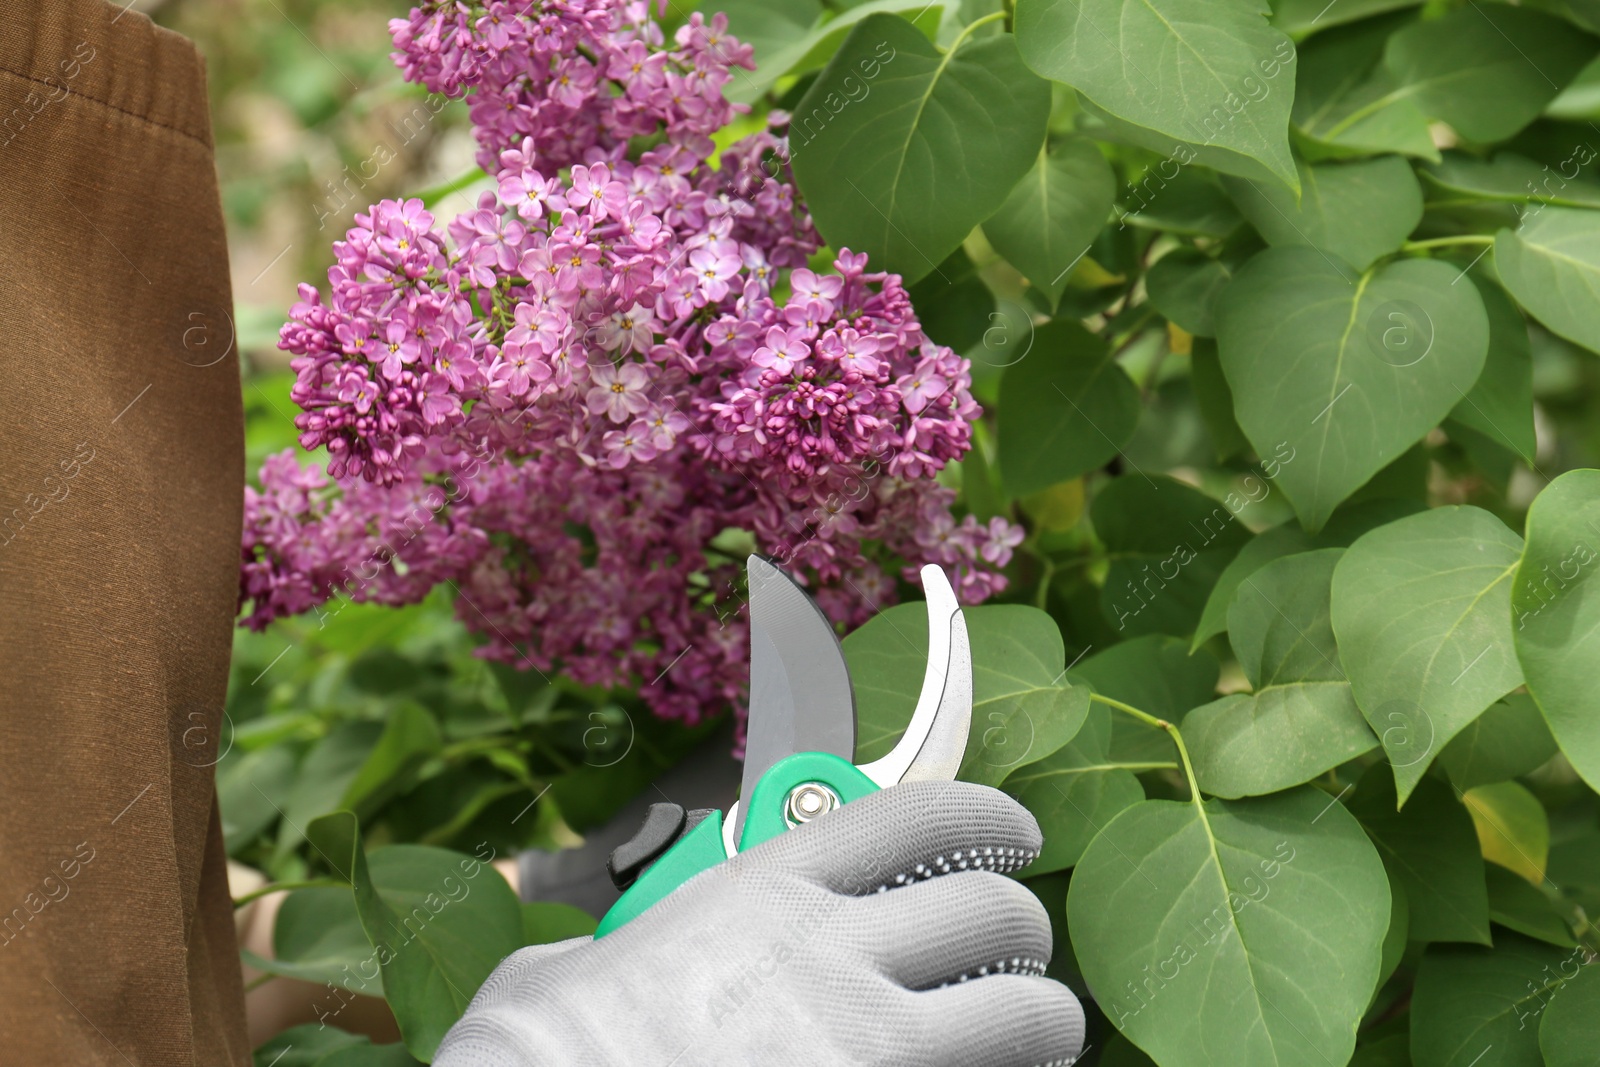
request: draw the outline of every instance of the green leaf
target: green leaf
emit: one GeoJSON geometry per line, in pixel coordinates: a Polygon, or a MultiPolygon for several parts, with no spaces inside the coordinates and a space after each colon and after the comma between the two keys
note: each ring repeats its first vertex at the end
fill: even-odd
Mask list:
{"type": "Polygon", "coordinates": [[[1057,319],[1035,330],[1029,351],[1005,371],[1001,380],[998,452],[1001,479],[1010,496],[1025,496],[1099,468],[1116,455],[1136,428],[1140,410],[1138,390],[1114,357],[1108,344],[1073,321],[1057,319]]]}
{"type": "Polygon", "coordinates": [[[996,323],[996,304],[994,296],[963,249],[958,248],[931,273],[907,289],[921,326],[930,339],[960,352],[968,351],[979,346],[996,323]]]}
{"type": "Polygon", "coordinates": [[[268,960],[242,949],[246,962],[262,972],[318,983],[332,983],[353,992],[382,997],[377,961],[362,925],[350,890],[337,887],[310,887],[287,893],[275,917],[272,933],[274,959],[268,960]]]}
{"type": "Polygon", "coordinates": [[[1482,854],[1492,865],[1497,864],[1516,873],[1535,885],[1544,883],[1549,850],[1550,830],[1548,818],[1540,801],[1517,782],[1500,782],[1480,786],[1463,794],[1462,799],[1473,819],[1482,854]]]}
{"type": "Polygon", "coordinates": [[[1354,819],[1318,789],[1301,789],[1268,798],[1194,803],[1147,800],[1123,811],[1091,842],[1075,870],[1068,896],[1069,929],[1085,977],[1101,1008],[1119,1029],[1165,1067],[1211,1067],[1216,1064],[1293,1065],[1346,1062],[1353,1048],[1357,1024],[1375,986],[1389,913],[1387,881],[1382,865],[1354,819]]]}
{"type": "Polygon", "coordinates": [[[1298,198],[1282,185],[1225,177],[1222,182],[1244,215],[1270,246],[1307,246],[1324,250],[1360,271],[1375,259],[1397,250],[1423,216],[1422,191],[1410,167],[1399,155],[1358,162],[1311,164],[1299,160],[1300,190],[1298,198]]]}
{"type": "Polygon", "coordinates": [[[234,752],[219,761],[217,771],[217,795],[222,821],[222,827],[229,854],[236,854],[269,829],[282,815],[275,802],[287,793],[295,777],[295,751],[287,745],[275,745],[248,753],[234,752]]]}
{"type": "Polygon", "coordinates": [[[1189,333],[1198,337],[1213,337],[1215,332],[1213,309],[1217,297],[1232,278],[1232,272],[1225,263],[1193,248],[1180,247],[1165,255],[1150,268],[1145,277],[1148,298],[1152,306],[1164,316],[1189,333]]]}
{"type": "Polygon", "coordinates": [[[547,944],[593,935],[598,923],[595,917],[575,906],[556,902],[526,902],[521,904],[523,945],[547,944]]]}
{"type": "Polygon", "coordinates": [[[1576,945],[1565,923],[1554,909],[1551,900],[1539,889],[1517,874],[1493,862],[1486,864],[1489,912],[1493,922],[1524,935],[1561,947],[1571,948],[1576,945]]]}
{"type": "MultiPolygon", "coordinates": [[[[1561,995],[1550,1002],[1539,1027],[1539,1048],[1544,1058],[1544,1067],[1593,1067],[1596,1049],[1600,1047],[1600,967],[1592,963],[1577,970],[1561,989],[1561,995]]],[[[1560,966],[1563,974],[1573,966],[1569,955],[1560,966]]]]}
{"type": "Polygon", "coordinates": [[[1301,248],[1269,249],[1250,260],[1219,299],[1217,317],[1221,364],[1233,393],[1238,422],[1260,455],[1291,448],[1294,461],[1283,463],[1277,480],[1308,529],[1319,530],[1337,505],[1437,425],[1479,378],[1488,348],[1488,325],[1481,301],[1472,287],[1452,285],[1460,271],[1440,261],[1407,260],[1373,268],[1358,277],[1320,251],[1301,248]]]}
{"type": "Polygon", "coordinates": [[[1069,274],[1105,224],[1113,207],[1117,178],[1094,142],[1082,138],[1063,142],[1047,154],[1041,153],[1030,171],[1015,186],[999,209],[983,223],[983,233],[997,251],[1055,304],[1065,288],[1069,274]]]}
{"type": "Polygon", "coordinates": [[[1050,87],[1024,67],[1010,34],[958,42],[943,55],[909,22],[896,16],[876,14],[858,22],[795,110],[790,129],[793,171],[821,233],[832,247],[868,253],[874,268],[901,273],[909,284],[926,275],[965,239],[969,232],[995,212],[1036,160],[1050,106],[1050,87]]]}
{"type": "Polygon", "coordinates": [[[409,1051],[427,1061],[496,964],[523,944],[522,918],[517,896],[496,870],[476,858],[429,846],[391,845],[365,853],[355,815],[337,811],[314,821],[307,829],[307,838],[339,877],[351,884],[359,917],[381,969],[384,993],[409,1051]]]}
{"type": "Polygon", "coordinates": [[[337,806],[355,811],[359,817],[370,814],[414,783],[414,771],[439,751],[442,741],[438,725],[432,715],[416,704],[403,703],[388,716],[382,735],[346,788],[337,806]]]}
{"type": "Polygon", "coordinates": [[[1409,904],[1402,885],[1393,873],[1386,868],[1391,897],[1391,916],[1389,928],[1384,937],[1379,979],[1375,985],[1379,988],[1394,974],[1403,958],[1408,943],[1409,927],[1409,904]]]}
{"type": "Polygon", "coordinates": [[[1515,693],[1492,705],[1446,745],[1439,759],[1457,789],[1464,791],[1485,784],[1513,779],[1533,771],[1556,754],[1557,745],[1532,698],[1522,693],[1515,693]]]}
{"type": "Polygon", "coordinates": [[[1361,822],[1391,870],[1404,887],[1410,907],[1411,941],[1467,941],[1488,945],[1490,941],[1484,867],[1471,817],[1447,786],[1432,778],[1424,778],[1403,810],[1398,810],[1393,776],[1384,764],[1369,767],[1345,804],[1361,822]]]}
{"type": "Polygon", "coordinates": [[[1475,284],[1487,314],[1489,326],[1489,346],[1484,368],[1473,387],[1452,410],[1450,417],[1483,434],[1533,464],[1536,445],[1533,411],[1531,348],[1526,324],[1519,309],[1499,286],[1486,281],[1475,284]]]}
{"type": "Polygon", "coordinates": [[[338,808],[340,800],[382,735],[384,726],[371,720],[337,722],[302,761],[294,787],[286,799],[270,798],[273,803],[281,805],[284,817],[279,827],[276,856],[281,859],[303,841],[303,829],[314,819],[338,808]]]}
{"type": "Polygon", "coordinates": [[[1369,530],[1416,511],[1420,505],[1394,499],[1379,499],[1353,503],[1338,510],[1320,532],[1310,535],[1293,521],[1265,530],[1246,543],[1221,574],[1209,595],[1191,646],[1197,650],[1204,641],[1227,630],[1227,613],[1237,590],[1244,579],[1274,559],[1322,548],[1347,547],[1357,538],[1369,530]]]}
{"type": "Polygon", "coordinates": [[[1594,666],[1600,659],[1600,584],[1594,580],[1598,555],[1593,547],[1600,532],[1600,471],[1585,469],[1562,474],[1536,497],[1527,516],[1527,544],[1513,582],[1512,604],[1516,650],[1530,692],[1565,755],[1590,786],[1600,790],[1600,689],[1595,685],[1594,666]]]}
{"type": "Polygon", "coordinates": [[[1227,459],[1245,452],[1250,446],[1234,417],[1232,395],[1222,371],[1215,341],[1207,337],[1196,337],[1191,346],[1191,382],[1197,404],[1219,460],[1227,459]]]}
{"type": "MultiPolygon", "coordinates": [[[[1045,757],[1069,741],[1081,728],[1088,709],[1088,689],[1064,682],[1065,654],[1058,627],[1047,614],[1031,607],[1009,604],[972,607],[964,610],[973,664],[973,721],[960,778],[996,786],[1016,768],[1045,757]]],[[[927,662],[927,613],[923,603],[906,603],[882,611],[842,641],[857,698],[857,763],[864,763],[885,756],[904,731],[920,689],[927,662]]]]}
{"type": "Polygon", "coordinates": [[[1180,164],[1176,158],[1168,158],[1148,169],[1136,185],[1129,183],[1129,194],[1118,207],[1119,230],[1127,225],[1191,236],[1225,237],[1239,227],[1244,220],[1214,174],[1180,164]]]}
{"type": "Polygon", "coordinates": [[[1096,534],[1112,558],[1101,594],[1102,610],[1117,631],[1130,636],[1147,633],[1190,634],[1197,622],[1207,592],[1249,534],[1228,507],[1185,484],[1164,476],[1149,478],[1136,473],[1115,479],[1098,492],[1090,508],[1096,534]]]}
{"type": "Polygon", "coordinates": [[[1600,900],[1600,830],[1590,829],[1552,846],[1548,868],[1548,878],[1572,896],[1582,898],[1591,896],[1600,900]]]}
{"type": "Polygon", "coordinates": [[[1342,27],[1320,35],[1302,45],[1292,118],[1301,151],[1316,158],[1343,157],[1395,152],[1432,161],[1439,158],[1427,121],[1412,97],[1403,91],[1383,61],[1384,48],[1397,23],[1407,19],[1384,18],[1342,27]]]}
{"type": "Polygon", "coordinates": [[[1571,179],[1555,168],[1544,166],[1524,156],[1511,152],[1499,152],[1490,160],[1482,160],[1460,153],[1450,152],[1438,163],[1423,168],[1422,173],[1429,183],[1447,192],[1488,201],[1587,208],[1600,208],[1600,183],[1578,179],[1575,172],[1571,179]]]}
{"type": "Polygon", "coordinates": [[[1329,622],[1329,584],[1342,549],[1326,549],[1275,560],[1244,580],[1228,613],[1230,642],[1253,688],[1249,694],[1231,694],[1191,712],[1182,725],[1200,784],[1207,792],[1226,797],[1264,794],[1300,784],[1375,747],[1378,741],[1361,716],[1339,662],[1339,654],[1329,622]]]}
{"type": "Polygon", "coordinates": [[[1509,612],[1511,579],[1521,553],[1522,540],[1493,515],[1475,507],[1450,506],[1427,510],[1380,527],[1357,539],[1340,562],[1333,578],[1332,621],[1341,659],[1362,712],[1377,733],[1393,768],[1402,805],[1442,748],[1485,709],[1523,683],[1512,643],[1509,612]]]}
{"type": "Polygon", "coordinates": [[[1225,155],[1217,168],[1256,177],[1264,171],[1293,187],[1297,181],[1285,131],[1294,91],[1295,49],[1288,37],[1268,24],[1255,0],[1018,0],[1015,21],[1018,43],[1029,66],[1044,76],[1070,85],[1104,111],[1168,143],[1172,138],[1225,155]]]}
{"type": "MultiPolygon", "coordinates": [[[[875,14],[901,14],[930,38],[937,30],[947,6],[937,0],[931,3],[913,3],[906,0],[870,0],[835,16],[814,0],[782,0],[775,4],[768,0],[720,0],[717,8],[729,14],[731,34],[754,48],[757,65],[756,71],[731,70],[732,80],[724,87],[724,94],[735,103],[754,103],[785,75],[798,75],[822,68],[840,47],[852,27],[875,14]]],[[[858,71],[857,92],[866,71],[858,71]]]]}
{"type": "MultiPolygon", "coordinates": [[[[1077,103],[1080,118],[1078,130],[1101,141],[1130,146],[1164,157],[1161,163],[1146,171],[1147,179],[1139,185],[1149,184],[1152,170],[1177,187],[1185,168],[1194,169],[1193,164],[1220,173],[1227,173],[1264,181],[1281,181],[1280,174],[1254,158],[1239,155],[1230,149],[1174,139],[1169,135],[1122,119],[1098,106],[1086,96],[1079,95],[1077,103]]],[[[1142,202],[1148,202],[1148,193],[1141,189],[1132,195],[1142,202]]],[[[1224,216],[1232,219],[1237,213],[1229,210],[1224,216]]],[[[1183,208],[1184,213],[1193,212],[1194,206],[1183,208]]],[[[1197,182],[1192,188],[1199,192],[1197,182]]]]}
{"type": "Polygon", "coordinates": [[[1600,211],[1551,207],[1529,214],[1515,231],[1501,229],[1495,240],[1495,267],[1503,283],[1517,301],[1551,331],[1591,350],[1600,350],[1600,211]]]}
{"type": "MultiPolygon", "coordinates": [[[[1173,723],[1180,723],[1189,710],[1213,698],[1221,667],[1209,653],[1188,654],[1184,641],[1153,633],[1116,644],[1085,658],[1069,672],[1069,679],[1088,683],[1095,691],[1173,723]]],[[[1171,760],[1174,746],[1163,731],[1155,730],[1124,715],[1114,715],[1110,756],[1115,760],[1131,763],[1171,760]]]]}
{"type": "Polygon", "coordinates": [[[348,1033],[322,1023],[308,1023],[280,1032],[256,1049],[253,1055],[254,1067],[410,1067],[421,1062],[409,1055],[403,1044],[375,1045],[369,1037],[348,1033]]]}
{"type": "Polygon", "coordinates": [[[1415,1067],[1543,1067],[1538,1042],[1538,1017],[1550,1002],[1560,1002],[1559,990],[1565,980],[1559,970],[1568,952],[1506,932],[1496,938],[1495,948],[1449,945],[1430,946],[1419,967],[1411,1004],[1411,1054],[1415,1067]]]}
{"type": "Polygon", "coordinates": [[[1307,34],[1395,10],[1419,6],[1423,0],[1339,0],[1335,4],[1324,0],[1271,0],[1273,25],[1291,35],[1307,34]]]}
{"type": "Polygon", "coordinates": [[[1044,759],[1018,768],[1005,778],[1005,789],[1034,814],[1044,836],[1044,845],[1039,856],[1028,868],[1030,875],[1048,873],[1075,865],[1093,836],[1117,814],[1146,797],[1134,772],[1152,769],[1152,762],[1162,766],[1177,767],[1174,761],[1118,762],[1109,755],[1113,726],[1111,710],[1099,703],[1090,706],[1083,726],[1072,741],[1044,759]]]}
{"type": "Polygon", "coordinates": [[[1559,19],[1539,12],[1500,4],[1473,4],[1440,17],[1416,23],[1391,36],[1385,55],[1385,64],[1403,88],[1399,91],[1415,100],[1425,116],[1446,122],[1464,138],[1482,143],[1508,139],[1533,120],[1596,53],[1595,40],[1559,19]]]}

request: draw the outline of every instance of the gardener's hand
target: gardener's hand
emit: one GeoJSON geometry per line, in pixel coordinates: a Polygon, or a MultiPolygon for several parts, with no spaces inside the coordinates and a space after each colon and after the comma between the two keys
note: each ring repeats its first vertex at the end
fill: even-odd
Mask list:
{"type": "Polygon", "coordinates": [[[997,790],[963,783],[923,782],[901,785],[864,797],[706,871],[607,937],[523,949],[500,964],[437,1052],[435,1067],[552,1067],[571,1064],[640,1067],[879,1065],[886,1067],[1034,1067],[1069,1064],[1082,1044],[1083,1012],[1068,988],[1039,976],[1052,951],[1048,914],[1027,889],[998,873],[1016,869],[1035,857],[1042,841],[1034,817],[997,790]]]}

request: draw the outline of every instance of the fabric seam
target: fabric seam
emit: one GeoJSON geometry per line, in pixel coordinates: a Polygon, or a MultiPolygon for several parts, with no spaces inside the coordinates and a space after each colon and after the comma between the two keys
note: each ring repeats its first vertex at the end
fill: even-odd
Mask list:
{"type": "MultiPolygon", "coordinates": [[[[213,149],[210,141],[180,127],[165,123],[119,106],[110,102],[68,87],[66,99],[74,97],[99,106],[148,126],[167,130],[193,142],[208,150],[213,149]]],[[[60,86],[39,78],[0,65],[0,73],[12,76],[29,83],[57,90],[60,86]]]]}

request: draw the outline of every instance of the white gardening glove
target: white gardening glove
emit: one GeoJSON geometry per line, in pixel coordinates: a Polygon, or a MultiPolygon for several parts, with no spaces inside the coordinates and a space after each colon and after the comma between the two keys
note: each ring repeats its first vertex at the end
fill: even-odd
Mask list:
{"type": "Polygon", "coordinates": [[[520,950],[501,963],[439,1047],[435,1067],[748,1067],[1066,1067],[1081,1050],[1084,1022],[1081,1007],[1068,988],[1040,976],[1052,952],[1048,914],[1026,888],[1004,876],[1035,858],[1042,840],[1033,816],[998,790],[954,781],[897,785],[844,806],[701,873],[640,916],[598,941],[586,938],[520,950]]]}

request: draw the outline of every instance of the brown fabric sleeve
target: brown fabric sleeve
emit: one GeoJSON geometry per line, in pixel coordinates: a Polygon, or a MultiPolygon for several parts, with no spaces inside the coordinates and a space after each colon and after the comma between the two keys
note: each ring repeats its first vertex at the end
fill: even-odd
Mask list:
{"type": "Polygon", "coordinates": [[[243,475],[242,416],[223,225],[213,163],[202,61],[189,42],[103,0],[0,0],[0,1060],[41,1065],[242,1065],[248,1063],[240,976],[214,786],[236,597],[243,475]]]}

